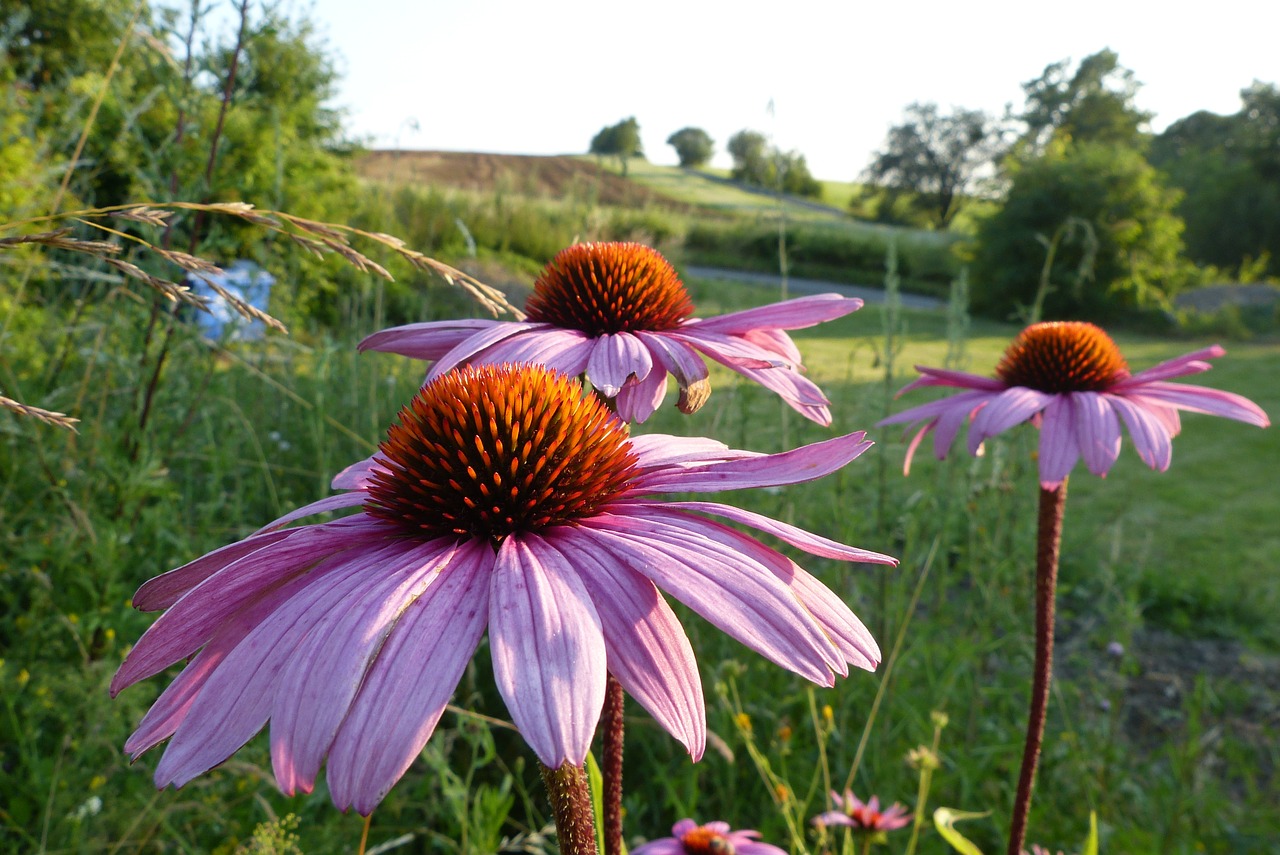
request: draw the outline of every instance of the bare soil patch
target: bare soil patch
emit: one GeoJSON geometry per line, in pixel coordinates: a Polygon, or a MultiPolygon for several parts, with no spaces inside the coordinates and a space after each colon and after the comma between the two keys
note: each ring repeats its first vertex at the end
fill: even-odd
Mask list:
{"type": "Polygon", "coordinates": [[[501,191],[528,196],[580,200],[587,203],[633,207],[656,205],[684,210],[688,205],[605,170],[591,160],[562,155],[556,156],[513,155],[467,152],[398,150],[373,150],[359,157],[354,164],[360,175],[371,180],[460,189],[485,193],[501,191]]]}

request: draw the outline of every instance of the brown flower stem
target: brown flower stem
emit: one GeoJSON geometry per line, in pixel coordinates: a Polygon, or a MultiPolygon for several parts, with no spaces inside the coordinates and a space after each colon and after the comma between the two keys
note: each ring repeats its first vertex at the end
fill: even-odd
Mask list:
{"type": "Polygon", "coordinates": [[[624,738],[624,691],[619,681],[610,673],[607,679],[605,699],[601,721],[603,732],[602,766],[604,843],[605,855],[622,855],[622,785],[624,738]]]}
{"type": "Polygon", "coordinates": [[[1056,489],[1041,488],[1039,501],[1036,564],[1035,619],[1035,662],[1025,744],[1009,837],[1008,855],[1020,855],[1025,838],[1034,780],[1044,732],[1051,677],[1054,634],[1054,604],[1066,486],[1065,480],[1056,489]]]}
{"type": "Polygon", "coordinates": [[[554,816],[560,852],[564,855],[599,855],[597,845],[590,793],[587,778],[583,768],[566,762],[555,770],[542,765],[542,775],[554,816]]]}

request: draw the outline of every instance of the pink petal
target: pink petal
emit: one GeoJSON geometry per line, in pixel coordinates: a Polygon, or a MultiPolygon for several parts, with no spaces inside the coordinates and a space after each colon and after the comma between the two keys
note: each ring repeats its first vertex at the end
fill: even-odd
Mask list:
{"type": "Polygon", "coordinates": [[[973,417],[968,436],[968,451],[975,455],[983,441],[1029,419],[1053,398],[1050,394],[1023,387],[1011,387],[998,394],[988,398],[988,402],[973,417]]]}
{"type": "Polygon", "coordinates": [[[643,381],[627,383],[619,392],[615,400],[616,412],[623,421],[640,423],[646,420],[661,404],[665,396],[667,386],[666,371],[656,366],[643,381]]]}
{"type": "Polygon", "coordinates": [[[695,763],[703,754],[706,737],[705,703],[695,655],[680,622],[649,579],[595,551],[580,545],[573,529],[557,529],[546,540],[576,567],[599,615],[608,655],[608,668],[626,690],[669,733],[687,747],[695,763]]]}
{"type": "Polygon", "coordinates": [[[756,329],[741,334],[744,339],[766,351],[774,354],[787,363],[789,367],[800,368],[802,361],[801,355],[793,340],[786,333],[776,329],[756,329]]]}
{"type": "Polygon", "coordinates": [[[597,338],[587,365],[586,374],[590,383],[606,397],[613,398],[630,379],[642,380],[649,375],[653,365],[652,358],[645,344],[637,337],[629,333],[624,332],[616,334],[605,334],[597,338]]]}
{"type": "Polygon", "coordinates": [[[544,765],[554,769],[567,762],[581,766],[590,747],[603,704],[607,671],[606,651],[600,621],[589,595],[575,570],[539,537],[529,534],[507,537],[499,548],[491,581],[489,632],[495,679],[516,726],[544,765]]]}
{"type": "Polygon", "coordinates": [[[1239,395],[1212,388],[1177,383],[1153,382],[1144,384],[1139,388],[1129,388],[1129,392],[1140,393],[1143,397],[1156,400],[1179,409],[1224,417],[1260,427],[1268,427],[1271,421],[1258,405],[1239,395]]]}
{"type": "Polygon", "coordinates": [[[352,806],[367,817],[419,755],[432,733],[482,637],[489,617],[489,584],[495,555],[486,542],[470,541],[461,544],[453,558],[431,585],[404,609],[372,664],[330,750],[327,777],[334,803],[342,810],[352,806]]]}
{"type": "Polygon", "coordinates": [[[542,331],[549,329],[548,325],[528,322],[503,322],[488,322],[489,326],[459,343],[437,359],[427,374],[425,382],[429,382],[461,364],[465,364],[488,348],[514,336],[525,334],[537,336],[542,331]]]}
{"type": "Polygon", "coordinates": [[[792,484],[815,480],[840,469],[875,444],[865,439],[865,432],[859,432],[808,445],[786,452],[649,472],[636,482],[637,489],[646,492],[701,492],[792,484]]]}
{"type": "Polygon", "coordinates": [[[762,369],[737,366],[729,366],[741,375],[776,393],[790,406],[802,415],[820,425],[828,427],[831,423],[830,403],[816,385],[791,368],[785,367],[762,369]]]}
{"type": "Polygon", "coordinates": [[[864,303],[861,299],[830,293],[802,297],[764,306],[726,314],[703,320],[691,320],[682,327],[682,332],[692,329],[712,331],[725,334],[743,334],[754,330],[770,328],[791,330],[809,327],[847,315],[861,308],[864,303]]]}
{"type": "MultiPolygon", "coordinates": [[[[943,414],[959,412],[961,416],[961,422],[973,411],[976,406],[992,398],[992,392],[983,390],[972,390],[947,396],[900,412],[884,418],[877,422],[877,427],[898,423],[913,423],[926,420],[931,420],[943,414]]],[[[1003,387],[998,391],[1004,391],[1003,387]]]]}
{"type": "Polygon", "coordinates": [[[1206,371],[1213,366],[1202,360],[1224,356],[1226,351],[1217,344],[1209,347],[1163,362],[1115,383],[1108,391],[1113,393],[1120,392],[1155,381],[1166,380],[1176,377],[1185,376],[1206,371]]]}
{"type": "Polygon", "coordinates": [[[596,341],[580,331],[551,328],[547,328],[508,338],[492,346],[468,360],[470,364],[526,363],[541,364],[561,373],[575,376],[584,372],[596,341]]]}
{"type": "Polygon", "coordinates": [[[228,758],[261,728],[269,717],[280,673],[300,643],[314,627],[340,611],[384,561],[407,550],[405,545],[396,544],[374,551],[362,551],[353,556],[323,563],[289,585],[292,595],[267,616],[232,650],[208,679],[182,723],[178,727],[155,771],[156,786],[182,785],[228,758]]]}
{"type": "Polygon", "coordinates": [[[1139,457],[1150,467],[1159,471],[1166,471],[1171,461],[1171,436],[1165,422],[1146,408],[1122,395],[1109,395],[1109,399],[1112,406],[1119,414],[1126,424],[1139,457]]]}
{"type": "Polygon", "coordinates": [[[166,608],[176,602],[180,597],[224,567],[260,549],[296,534],[298,530],[287,530],[252,536],[209,553],[194,561],[149,580],[140,587],[133,597],[133,606],[142,611],[154,611],[166,608]]]}
{"type": "Polygon", "coordinates": [[[679,502],[663,502],[658,508],[666,509],[672,508],[696,511],[726,518],[771,534],[811,554],[848,561],[883,564],[897,566],[898,558],[845,545],[764,515],[731,506],[717,503],[689,501],[679,502]]]}
{"type": "Polygon", "coordinates": [[[730,636],[779,665],[821,685],[834,685],[833,670],[844,671],[844,658],[786,586],[768,568],[724,542],[710,524],[702,533],[694,533],[651,518],[641,520],[603,515],[580,525],[580,532],[617,560],[637,571],[730,636]]]}
{"type": "Polygon", "coordinates": [[[1074,407],[1071,393],[1055,395],[1043,412],[1039,449],[1039,471],[1041,486],[1046,489],[1054,489],[1066,479],[1079,457],[1079,446],[1074,407]]]}
{"type": "Polygon", "coordinates": [[[348,466],[338,473],[331,481],[331,490],[367,490],[372,475],[377,472],[388,473],[378,453],[368,458],[348,466]]]}
{"type": "Polygon", "coordinates": [[[784,363],[777,359],[775,355],[739,337],[720,334],[683,327],[676,330],[665,332],[666,337],[684,344],[735,370],[743,368],[758,368],[785,367],[784,363]]]}
{"type": "Polygon", "coordinates": [[[299,508],[274,520],[256,531],[255,535],[273,531],[305,517],[356,506],[364,503],[367,497],[364,491],[355,491],[327,497],[299,508]]]}
{"type": "Polygon", "coordinates": [[[1073,394],[1073,404],[1077,421],[1080,451],[1089,471],[1096,475],[1105,476],[1117,458],[1121,445],[1121,437],[1119,421],[1109,402],[1110,397],[1091,392],[1082,392],[1073,394]]]}
{"type": "Polygon", "coordinates": [[[662,333],[640,331],[636,333],[644,343],[655,360],[676,378],[681,387],[687,387],[693,383],[707,378],[708,371],[705,363],[695,350],[683,342],[674,339],[662,333]]]}
{"type": "Polygon", "coordinates": [[[371,661],[404,608],[420,596],[455,553],[453,542],[441,539],[421,543],[406,552],[389,557],[351,597],[343,611],[317,623],[297,647],[277,686],[271,717],[271,757],[277,783],[285,795],[311,791],[325,755],[349,709],[371,661]]]}
{"type": "Polygon", "coordinates": [[[732,449],[717,440],[701,437],[683,437],[661,434],[647,434],[632,437],[628,440],[630,449],[637,455],[641,468],[656,469],[750,457],[763,456],[758,453],[732,449]]]}
{"type": "Polygon", "coordinates": [[[959,371],[916,365],[916,369],[922,375],[899,391],[897,397],[919,388],[939,386],[998,392],[1008,388],[1006,384],[998,379],[959,371]]]}
{"type": "Polygon", "coordinates": [[[631,855],[685,855],[684,847],[680,840],[672,837],[667,837],[651,841],[631,850],[631,855]]]}
{"type": "Polygon", "coordinates": [[[466,340],[503,322],[479,319],[468,320],[416,323],[385,329],[367,337],[359,343],[358,350],[362,352],[368,350],[396,353],[414,358],[435,361],[466,340]]]}

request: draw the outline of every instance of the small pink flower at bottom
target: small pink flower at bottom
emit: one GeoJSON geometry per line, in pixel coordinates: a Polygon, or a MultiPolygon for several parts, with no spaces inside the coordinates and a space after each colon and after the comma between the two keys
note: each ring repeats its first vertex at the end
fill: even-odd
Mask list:
{"type": "Polygon", "coordinates": [[[1044,489],[1058,488],[1081,458],[1092,473],[1104,477],[1116,460],[1121,446],[1121,422],[1126,426],[1140,458],[1153,469],[1167,470],[1171,459],[1171,439],[1180,432],[1179,410],[1217,415],[1261,427],[1271,424],[1263,410],[1243,396],[1205,387],[1165,381],[1209,370],[1208,359],[1226,354],[1216,345],[1162,363],[1133,375],[1116,345],[1101,328],[1085,322],[1047,322],[1029,325],[1007,349],[992,378],[955,371],[917,366],[922,375],[898,394],[928,386],[955,387],[966,391],[892,415],[877,424],[924,423],[909,445],[903,471],[908,470],[917,445],[933,430],[936,458],[944,459],[964,422],[969,419],[968,451],[976,456],[984,440],[1028,420],[1040,429],[1039,476],[1044,489]]]}
{"type": "Polygon", "coordinates": [[[651,841],[631,851],[633,855],[786,855],[785,851],[770,844],[759,842],[760,833],[753,830],[732,831],[728,823],[716,820],[699,826],[694,820],[686,818],[679,821],[672,827],[673,836],[651,841]]]}
{"type": "Polygon", "coordinates": [[[858,833],[886,832],[902,828],[911,823],[911,816],[905,807],[896,803],[881,813],[878,797],[872,796],[868,802],[863,803],[847,789],[843,797],[834,791],[830,794],[838,809],[822,813],[813,819],[814,823],[820,825],[837,825],[849,827],[858,833]]]}

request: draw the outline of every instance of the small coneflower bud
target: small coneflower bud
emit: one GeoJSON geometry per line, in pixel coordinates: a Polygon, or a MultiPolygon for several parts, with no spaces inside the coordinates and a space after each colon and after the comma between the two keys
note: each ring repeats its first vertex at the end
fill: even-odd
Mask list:
{"type": "Polygon", "coordinates": [[[997,376],[1010,386],[1020,386],[1048,393],[1095,391],[1106,389],[1129,373],[1127,364],[1114,342],[1101,328],[1087,322],[1045,322],[1031,325],[1022,331],[1006,351],[996,369],[997,376]]]}
{"type": "Polygon", "coordinates": [[[533,292],[526,304],[528,320],[581,331],[591,336],[640,331],[663,331],[677,328],[694,313],[694,306],[676,271],[662,255],[652,248],[636,243],[578,243],[559,252],[536,279],[533,292]]]}
{"type": "Polygon", "coordinates": [[[936,753],[928,747],[922,745],[908,751],[906,759],[909,766],[914,769],[932,771],[939,768],[940,762],[936,753]]]}

